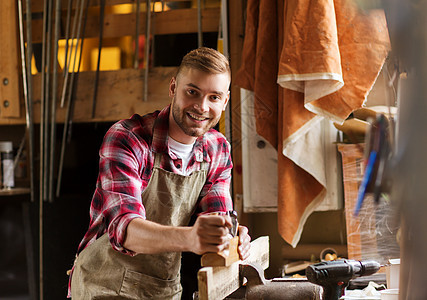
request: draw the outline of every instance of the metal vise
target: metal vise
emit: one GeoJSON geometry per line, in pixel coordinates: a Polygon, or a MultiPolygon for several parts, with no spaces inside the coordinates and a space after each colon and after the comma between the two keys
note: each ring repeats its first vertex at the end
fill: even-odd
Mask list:
{"type": "Polygon", "coordinates": [[[311,283],[305,278],[277,278],[270,280],[266,280],[264,276],[264,272],[262,268],[255,264],[240,264],[240,276],[247,279],[245,299],[252,300],[250,299],[257,300],[261,299],[268,300],[274,300],[278,299],[287,300],[318,300],[322,299],[323,290],[321,286],[311,283]]]}

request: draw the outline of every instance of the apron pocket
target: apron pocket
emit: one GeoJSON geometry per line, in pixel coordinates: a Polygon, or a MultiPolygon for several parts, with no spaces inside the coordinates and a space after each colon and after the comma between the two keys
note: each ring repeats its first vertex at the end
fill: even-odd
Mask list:
{"type": "Polygon", "coordinates": [[[120,292],[120,296],[128,297],[131,299],[180,299],[180,295],[182,290],[180,283],[180,279],[179,275],[175,280],[164,280],[157,278],[141,273],[127,269],[126,270],[120,292]]]}

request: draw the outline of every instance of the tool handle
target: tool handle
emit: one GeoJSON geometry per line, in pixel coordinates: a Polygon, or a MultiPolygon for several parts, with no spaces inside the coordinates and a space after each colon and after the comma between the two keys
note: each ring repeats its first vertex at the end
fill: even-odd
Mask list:
{"type": "Polygon", "coordinates": [[[323,299],[326,300],[339,300],[342,295],[344,285],[334,284],[332,285],[323,285],[323,299]]]}

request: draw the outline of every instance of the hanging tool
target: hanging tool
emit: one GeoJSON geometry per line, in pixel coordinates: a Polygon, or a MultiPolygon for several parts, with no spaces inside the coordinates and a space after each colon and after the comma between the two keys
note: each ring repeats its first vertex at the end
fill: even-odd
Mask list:
{"type": "Polygon", "coordinates": [[[134,69],[138,69],[139,67],[139,46],[140,26],[140,0],[137,0],[136,3],[136,20],[135,37],[134,42],[135,46],[134,59],[134,69]]]}
{"type": "Polygon", "coordinates": [[[337,300],[341,298],[344,288],[348,286],[350,280],[359,277],[371,275],[379,271],[381,266],[378,262],[370,260],[368,261],[360,261],[341,259],[343,260],[326,261],[311,265],[306,268],[306,275],[308,280],[313,283],[323,287],[323,295],[322,299],[329,300],[337,300]]]}
{"type": "Polygon", "coordinates": [[[358,193],[354,214],[357,216],[361,208],[366,195],[369,193],[374,193],[374,201],[378,204],[381,193],[388,191],[389,187],[387,186],[386,171],[386,165],[390,158],[391,149],[388,130],[389,124],[387,118],[382,114],[378,114],[376,118],[372,123],[369,131],[366,136],[365,151],[365,157],[367,157],[367,162],[364,174],[358,193]]]}
{"type": "Polygon", "coordinates": [[[147,3],[146,14],[146,25],[145,46],[145,53],[144,57],[145,63],[144,87],[144,101],[148,101],[148,78],[149,74],[150,56],[150,46],[151,24],[151,0],[147,0],[146,5],[147,3]]]}
{"type": "MultiPolygon", "coordinates": [[[[63,133],[61,147],[58,170],[58,175],[56,191],[56,196],[59,198],[62,179],[62,175],[63,167],[65,152],[65,148],[67,137],[68,129],[71,123],[72,117],[73,104],[74,78],[74,71],[71,78],[71,88],[68,97],[66,112],[66,117],[65,117],[63,133]]],[[[80,54],[77,69],[77,73],[80,71],[81,61],[83,49],[85,28],[86,28],[87,16],[88,9],[90,0],[87,1],[84,9],[85,0],[80,1],[79,22],[79,26],[77,33],[76,54],[77,56],[77,48],[79,44],[81,27],[81,23],[83,16],[83,11],[85,11],[84,19],[83,23],[82,36],[80,46],[80,54]]],[[[75,69],[75,65],[76,59],[74,59],[73,70],[75,69]]]]}
{"type": "Polygon", "coordinates": [[[100,23],[99,36],[98,51],[97,66],[95,74],[95,78],[94,89],[92,104],[92,118],[94,118],[95,117],[96,105],[99,81],[100,63],[102,50],[103,32],[104,25],[105,7],[105,0],[100,0],[100,23]]]}

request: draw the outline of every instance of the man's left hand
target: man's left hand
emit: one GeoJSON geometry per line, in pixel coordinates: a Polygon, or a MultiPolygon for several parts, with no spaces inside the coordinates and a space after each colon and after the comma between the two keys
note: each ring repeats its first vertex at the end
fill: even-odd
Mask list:
{"type": "Polygon", "coordinates": [[[251,244],[250,245],[251,238],[248,233],[248,228],[244,226],[239,225],[239,244],[238,249],[239,255],[241,260],[244,260],[248,258],[250,254],[250,250],[251,244]]]}

